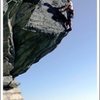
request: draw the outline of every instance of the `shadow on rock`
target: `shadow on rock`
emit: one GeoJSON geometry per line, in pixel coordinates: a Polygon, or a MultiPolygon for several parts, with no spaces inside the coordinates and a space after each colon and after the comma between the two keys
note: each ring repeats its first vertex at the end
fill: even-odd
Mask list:
{"type": "Polygon", "coordinates": [[[38,4],[38,2],[41,0],[23,0],[23,2],[27,2],[31,3],[38,4]]]}
{"type": "Polygon", "coordinates": [[[56,21],[57,22],[61,23],[61,25],[65,28],[64,24],[66,21],[67,20],[65,16],[59,11],[60,7],[58,8],[59,7],[54,7],[52,6],[48,3],[43,3],[45,4],[43,5],[48,7],[47,11],[49,11],[47,12],[53,14],[52,19],[56,21]]]}

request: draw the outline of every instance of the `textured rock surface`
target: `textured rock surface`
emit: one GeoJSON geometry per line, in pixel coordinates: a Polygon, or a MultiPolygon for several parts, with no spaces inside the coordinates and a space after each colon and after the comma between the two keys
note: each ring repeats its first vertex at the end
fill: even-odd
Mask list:
{"type": "Polygon", "coordinates": [[[19,89],[17,88],[13,88],[13,89],[6,91],[4,89],[3,94],[3,100],[24,100],[24,98],[23,98],[21,93],[19,89]]]}
{"type": "Polygon", "coordinates": [[[5,88],[10,82],[10,87],[13,87],[13,83],[15,83],[16,82],[12,82],[15,77],[21,74],[26,72],[30,67],[33,64],[37,62],[44,56],[56,48],[57,46],[64,37],[65,35],[65,30],[64,23],[66,19],[65,15],[59,12],[58,8],[64,4],[65,0],[13,0],[4,0],[4,82],[5,88]]]}

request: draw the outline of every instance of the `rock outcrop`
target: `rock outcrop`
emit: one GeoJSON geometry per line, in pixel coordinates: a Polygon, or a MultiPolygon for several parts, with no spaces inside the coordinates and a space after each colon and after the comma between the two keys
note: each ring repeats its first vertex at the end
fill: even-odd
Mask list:
{"type": "Polygon", "coordinates": [[[4,89],[6,89],[13,88],[17,86],[16,81],[15,83],[14,78],[21,74],[25,73],[30,67],[33,64],[37,62],[43,57],[47,54],[49,53],[57,47],[57,46],[65,36],[65,30],[64,23],[66,19],[65,15],[60,12],[59,11],[59,7],[60,7],[64,4],[65,0],[4,0],[4,13],[3,11],[4,17],[4,67],[4,71],[3,76],[4,74],[4,89]]]}

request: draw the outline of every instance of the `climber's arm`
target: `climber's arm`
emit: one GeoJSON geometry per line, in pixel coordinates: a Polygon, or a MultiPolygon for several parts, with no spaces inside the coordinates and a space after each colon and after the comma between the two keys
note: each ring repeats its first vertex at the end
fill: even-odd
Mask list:
{"type": "Polygon", "coordinates": [[[66,6],[63,6],[58,10],[62,12],[66,11],[69,5],[67,4],[64,5],[66,6]]]}

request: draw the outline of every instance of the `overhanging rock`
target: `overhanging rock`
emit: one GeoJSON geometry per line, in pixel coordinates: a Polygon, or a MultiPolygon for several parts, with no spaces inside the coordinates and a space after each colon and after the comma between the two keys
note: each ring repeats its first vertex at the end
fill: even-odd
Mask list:
{"type": "Polygon", "coordinates": [[[37,62],[43,57],[47,54],[54,50],[64,37],[65,35],[65,30],[64,23],[66,19],[65,15],[60,12],[59,11],[59,7],[63,6],[64,0],[20,0],[18,1],[16,0],[16,2],[12,1],[9,3],[6,2],[6,0],[5,1],[7,6],[4,6],[5,10],[4,13],[4,77],[12,76],[12,78],[11,80],[19,75],[24,73],[29,69],[31,65],[37,62]]]}

